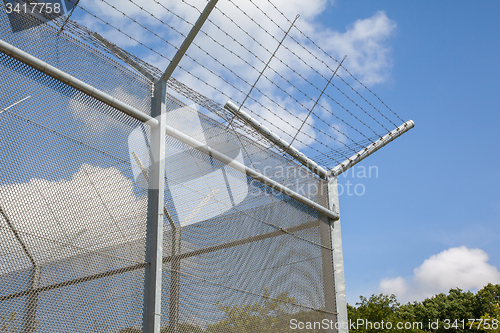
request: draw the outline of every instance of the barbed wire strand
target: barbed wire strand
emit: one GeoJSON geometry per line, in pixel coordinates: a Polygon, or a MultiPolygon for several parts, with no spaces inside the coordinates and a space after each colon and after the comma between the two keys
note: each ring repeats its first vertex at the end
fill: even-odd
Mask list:
{"type": "MultiPolygon", "coordinates": [[[[404,121],[401,117],[382,101],[382,99],[365,85],[361,82],[346,68],[343,65],[342,67],[353,79],[367,90],[373,95],[390,111],[401,121],[404,122],[404,121]]],[[[298,28],[296,29],[309,41],[327,56],[333,60],[338,63],[338,60],[334,59],[329,53],[322,48],[316,43],[308,36],[298,28]]],[[[347,85],[362,98],[371,106],[395,126],[398,126],[391,121],[379,110],[369,102],[355,89],[348,83],[342,79],[343,82],[347,85]]],[[[284,14],[283,12],[278,9],[276,5],[270,0],[267,1],[288,21],[290,21],[284,14]]]]}
{"type": "MultiPolygon", "coordinates": [[[[104,0],[100,0],[105,3],[112,8],[128,18],[140,26],[147,31],[153,34],[157,37],[168,43],[170,45],[174,47],[172,43],[171,43],[141,24],[136,20],[127,15],[126,14],[104,0]]],[[[170,28],[175,31],[179,34],[185,37],[184,34],[183,34],[169,24],[158,18],[153,14],[149,12],[142,7],[131,0],[129,0],[129,1],[143,11],[144,11],[163,24],[167,25],[170,28]]],[[[213,57],[205,50],[195,43],[193,44],[197,46],[197,47],[211,57],[225,68],[229,70],[230,72],[241,80],[248,84],[248,82],[235,73],[234,72],[219,61],[213,57]]],[[[152,1],[154,1],[158,4],[159,4],[164,8],[168,10],[168,11],[184,21],[192,25],[192,24],[170,10],[155,0],[152,1]]],[[[339,117],[336,116],[337,120],[338,119],[350,127],[355,130],[366,138],[367,138],[365,135],[339,117]]],[[[278,104],[272,99],[261,91],[257,89],[260,93],[281,108],[286,111],[286,109],[285,109],[278,104]]],[[[289,95],[291,97],[285,90],[280,87],[275,83],[273,81],[266,77],[270,82],[271,82],[278,88],[289,95]]],[[[328,126],[333,128],[337,130],[338,131],[339,130],[329,124],[326,123],[322,118],[318,117],[318,118],[328,126]]],[[[191,57],[187,56],[191,59],[196,63],[197,63],[203,67],[203,68],[207,69],[207,68],[195,60],[191,57]]],[[[205,33],[208,36],[215,42],[219,44],[220,46],[224,47],[223,45],[219,43],[214,39],[212,37],[205,33]]],[[[346,137],[352,141],[352,142],[356,142],[355,141],[351,139],[344,133],[338,132],[342,135],[346,137]]],[[[294,98],[294,100],[300,104],[300,105],[306,109],[307,109],[304,105],[294,98]]],[[[325,134],[336,141],[340,141],[335,138],[334,138],[323,132],[323,134],[325,134]]],[[[256,68],[251,65],[246,61],[245,62],[256,71],[256,68]]],[[[300,90],[288,81],[287,82],[300,91],[300,90]]],[[[365,124],[368,128],[369,128],[376,134],[377,134],[375,131],[365,124]]],[[[303,93],[306,97],[308,97],[312,100],[310,97],[303,93]]],[[[335,101],[338,104],[345,109],[342,105],[335,101]]],[[[235,53],[226,48],[229,51],[234,54],[235,53]]],[[[317,86],[312,85],[317,89],[320,89],[316,87],[317,86]]],[[[197,8],[191,5],[190,5],[191,7],[195,8],[197,8]]],[[[351,114],[346,108],[346,111],[348,111],[352,116],[352,112],[351,114]]],[[[239,58],[243,60],[242,58],[237,55],[239,58]]],[[[355,118],[359,120],[358,118],[353,115],[355,118]]],[[[210,72],[214,74],[212,70],[210,72]]],[[[315,128],[313,129],[320,130],[316,128],[315,128]]],[[[269,53],[270,51],[266,49],[269,53]]],[[[291,124],[287,122],[290,126],[291,124]]],[[[182,1],[186,3],[188,2],[182,1]]],[[[226,79],[226,83],[228,83],[226,79]]],[[[255,99],[253,100],[257,102],[255,99]]],[[[328,111],[326,108],[324,109],[328,111]]],[[[233,40],[235,40],[234,37],[233,40]]],[[[282,61],[281,58],[280,61],[282,61]]]]}
{"type": "MultiPolygon", "coordinates": [[[[224,30],[218,25],[208,18],[208,21],[227,36],[264,64],[264,60],[260,59],[257,55],[224,30]]],[[[262,48],[271,54],[271,51],[265,47],[256,39],[231,18],[222,11],[216,7],[219,12],[228,19],[262,48]]],[[[303,80],[309,84],[315,89],[324,93],[321,89],[312,83],[311,81],[304,77],[280,58],[275,57],[278,61],[289,69],[303,80]]],[[[312,101],[313,99],[292,83],[272,67],[268,67],[277,75],[296,90],[312,101]]],[[[340,106],[356,119],[375,133],[376,132],[350,112],[344,107],[329,95],[324,94],[330,99],[340,106]]],[[[299,56],[285,46],[284,48],[287,49],[309,67],[324,78],[327,79],[324,76],[306,62],[299,56]]],[[[228,51],[234,54],[252,68],[255,70],[257,69],[251,65],[245,60],[235,53],[228,49],[228,51]]],[[[279,89],[287,93],[272,80],[265,75],[264,76],[265,78],[279,89]]],[[[221,46],[225,47],[208,34],[201,30],[202,34],[203,33],[221,46]]],[[[322,109],[331,114],[334,115],[329,109],[320,104],[319,105],[322,109]]],[[[362,108],[348,97],[344,92],[340,90],[341,93],[354,103],[357,107],[362,108]]],[[[327,124],[327,126],[331,127],[338,131],[338,129],[331,125],[327,124]]],[[[271,37],[276,38],[265,29],[264,29],[271,37]]],[[[348,136],[344,133],[340,133],[346,137],[348,136]]],[[[386,131],[390,131],[382,125],[386,131]]],[[[166,9],[171,12],[169,9],[164,7],[166,9]]],[[[194,8],[197,7],[190,5],[194,8]]],[[[181,17],[177,16],[181,19],[181,17]]]]}
{"type": "MultiPolygon", "coordinates": [[[[292,40],[303,49],[311,55],[317,60],[324,64],[328,69],[332,73],[333,69],[315,55],[309,50],[301,43],[291,36],[292,40]]],[[[317,70],[310,65],[304,59],[288,48],[284,47],[304,64],[310,68],[315,72],[326,80],[327,78],[317,70]]],[[[390,131],[384,126],[370,114],[350,98],[341,90],[337,88],[340,92],[352,102],[359,108],[367,115],[381,126],[387,131],[390,131]]],[[[234,5],[245,15],[256,24],[264,31],[270,36],[274,38],[273,34],[270,33],[257,22],[252,18],[231,0],[228,0],[234,5]]],[[[271,17],[251,0],[249,0],[252,4],[280,29],[283,30],[279,24],[274,21],[271,17]]],[[[363,122],[359,121],[364,125],[371,128],[363,122]]],[[[338,60],[331,58],[338,63],[338,60]]],[[[326,96],[331,98],[328,94],[326,96]]],[[[356,116],[355,118],[359,120],[356,116]]],[[[386,119],[390,121],[387,117],[386,119]]],[[[304,79],[300,74],[300,76],[304,79]]],[[[348,110],[344,108],[346,111],[348,110]]]]}
{"type": "MultiPolygon", "coordinates": [[[[250,86],[250,83],[225,65],[196,43],[191,43],[194,45],[219,64],[235,76],[246,84],[250,86]]],[[[102,1],[129,19],[157,37],[171,45],[172,44],[137,21],[107,2],[106,0],[100,0],[102,1]]],[[[188,54],[185,55],[194,62],[214,75],[220,78],[237,90],[243,92],[221,76],[215,73],[188,54]]],[[[299,120],[300,121],[302,120],[292,113],[288,112],[283,106],[278,103],[268,95],[262,92],[259,88],[255,88],[259,92],[271,102],[299,120]]],[[[186,36],[162,20],[158,18],[153,14],[145,10],[141,7],[131,0],[128,1],[138,6],[142,10],[143,10],[162,23],[166,25],[184,37],[186,36]]],[[[268,80],[272,83],[279,89],[290,97],[307,111],[307,107],[301,102],[271,80],[268,80]]],[[[348,123],[341,118],[333,114],[338,119],[366,138],[367,138],[364,134],[348,123]]],[[[331,136],[318,128],[314,127],[314,129],[319,131],[334,140],[340,142],[339,140],[331,136]]],[[[250,98],[271,112],[276,116],[279,116],[268,108],[267,108],[254,98],[250,98]]],[[[207,34],[212,40],[233,54],[235,53],[225,47],[207,34]]],[[[328,126],[333,128],[338,131],[339,130],[325,122],[322,118],[318,118],[328,126]]],[[[356,142],[350,138],[344,133],[339,133],[353,142],[356,142]]],[[[245,61],[245,63],[258,72],[256,68],[245,61]]],[[[348,110],[339,103],[334,101],[340,106],[350,113],[352,115],[348,110]]],[[[293,127],[289,122],[281,118],[286,123],[293,127]]],[[[376,135],[377,133],[367,125],[364,125],[370,128],[376,135]]],[[[357,117],[353,115],[354,117],[364,124],[357,117]]],[[[243,60],[239,55],[238,57],[243,60]]],[[[292,83],[292,86],[296,87],[292,83]]]]}
{"type": "MultiPolygon", "coordinates": [[[[153,52],[162,58],[170,61],[170,59],[135,38],[89,11],[80,5],[79,8],[111,28],[114,29],[135,42],[153,52]]],[[[195,75],[190,71],[179,65],[178,67],[182,69],[185,72],[214,90],[229,98],[232,98],[221,90],[195,75]]],[[[245,93],[229,82],[220,75],[215,73],[200,63],[193,59],[193,61],[210,72],[214,75],[219,78],[239,92],[243,94],[245,93]]],[[[254,98],[250,97],[254,101],[263,108],[267,110],[284,122],[290,125],[291,127],[296,129],[295,127],[254,98]]],[[[304,142],[298,139],[297,141],[323,155],[324,153],[304,142]]],[[[320,132],[328,136],[332,139],[344,145],[346,144],[342,141],[332,137],[320,129],[316,129],[320,132]]],[[[303,133],[312,140],[319,142],[305,132],[303,133]]],[[[323,145],[331,151],[331,148],[320,142],[323,145]]],[[[257,114],[258,117],[266,121],[266,119],[257,114]]],[[[275,128],[280,129],[276,125],[272,124],[275,128]]],[[[262,93],[265,96],[271,100],[270,97],[262,93]]],[[[297,115],[292,115],[298,119],[297,115]]],[[[153,32],[154,35],[158,36],[158,35],[153,32]]],[[[356,142],[351,139],[354,144],[356,142]]],[[[136,22],[136,20],[132,19],[131,20],[136,22]]],[[[173,45],[170,42],[169,45],[173,45]]],[[[279,104],[276,104],[282,108],[279,104]]]]}
{"type": "MultiPolygon", "coordinates": [[[[135,20],[131,18],[130,19],[140,25],[148,31],[161,38],[161,37],[156,34],[146,27],[145,27],[135,20]]],[[[85,10],[86,12],[95,17],[101,20],[101,21],[109,26],[113,26],[112,25],[89,12],[90,11],[85,10]]],[[[114,28],[118,31],[126,35],[133,40],[135,39],[133,38],[122,31],[119,28],[113,27],[114,28]]],[[[155,52],[154,50],[148,47],[144,44],[137,41],[140,44],[146,47],[152,51],[155,52]]],[[[210,86],[208,83],[198,77],[195,77],[199,80],[210,86]]],[[[254,99],[252,99],[262,106],[270,111],[270,110],[254,99]]],[[[335,138],[332,139],[336,139],[334,140],[339,141],[343,144],[345,145],[345,143],[335,138]]],[[[295,127],[289,123],[290,122],[284,121],[287,123],[293,128],[295,127]]],[[[263,95],[270,99],[267,95],[261,92],[263,95]]],[[[232,85],[236,90],[242,91],[238,89],[233,85],[232,85]]],[[[330,149],[328,150],[335,151],[329,147],[326,147],[330,149]]],[[[241,79],[243,79],[237,75],[233,72],[235,75],[241,79]]],[[[309,146],[310,147],[311,146],[303,143],[305,146],[309,146]]],[[[327,134],[322,131],[321,130],[319,131],[324,133],[322,134],[327,134]]],[[[169,45],[174,46],[172,47],[176,47],[171,44],[170,42],[169,45]]],[[[216,89],[214,90],[219,90],[212,86],[211,87],[216,89]]],[[[116,7],[112,6],[110,7],[115,8],[116,11],[116,7]]],[[[309,134],[309,138],[313,139],[309,134]]],[[[353,149],[346,145],[348,147],[349,147],[351,151],[353,149]]],[[[224,80],[224,81],[228,83],[227,80],[224,80]]],[[[353,142],[355,141],[351,139],[352,143],[353,142]]],[[[161,55],[164,59],[165,57],[161,55]]],[[[216,74],[212,72],[215,76],[216,74]]],[[[275,113],[273,114],[277,116],[275,113]]],[[[281,120],[285,120],[283,119],[281,118],[281,120]]],[[[138,6],[141,8],[143,7],[138,6]]],[[[162,38],[163,40],[165,39],[163,38],[162,38]]],[[[167,41],[166,41],[167,43],[169,42],[167,41]]],[[[224,95],[228,96],[225,94],[224,94],[224,95]]],[[[331,135],[330,138],[332,138],[331,135]]],[[[301,141],[299,140],[298,140],[299,142],[301,141]]]]}

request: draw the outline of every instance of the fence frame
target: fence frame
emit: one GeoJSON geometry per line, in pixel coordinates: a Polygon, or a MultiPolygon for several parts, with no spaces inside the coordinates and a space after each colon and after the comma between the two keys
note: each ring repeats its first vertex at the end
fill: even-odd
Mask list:
{"type": "MultiPolygon", "coordinates": [[[[160,333],[161,319],[162,264],[171,262],[171,274],[169,324],[170,332],[178,333],[179,309],[180,266],[181,260],[193,256],[268,238],[296,231],[319,226],[321,237],[325,310],[339,324],[338,332],[348,333],[348,321],[340,222],[339,217],[338,175],[345,171],[412,128],[415,124],[410,120],[327,172],[310,159],[300,162],[320,176],[321,181],[325,181],[326,196],[320,197],[320,205],[250,168],[168,126],[163,119],[166,112],[167,82],[203,24],[218,1],[211,0],[207,5],[181,46],[161,78],[154,82],[150,116],[138,110],[7,43],[0,39],[0,51],[55,79],[84,93],[150,126],[151,132],[151,156],[149,178],[146,244],[146,257],[145,264],[138,264],[112,271],[49,286],[39,287],[40,271],[33,258],[25,251],[33,265],[32,278],[30,289],[19,293],[0,297],[0,301],[28,295],[28,302],[25,323],[25,332],[33,332],[36,328],[36,311],[38,294],[43,291],[73,284],[86,280],[138,269],[145,268],[144,292],[143,333],[160,333]],[[164,207],[164,169],[165,135],[169,135],[276,190],[306,205],[320,213],[321,219],[294,227],[278,230],[264,234],[180,254],[180,233],[173,227],[172,256],[163,258],[163,215],[169,216],[164,207]]],[[[289,155],[296,159],[301,153],[289,145],[289,155]]],[[[253,126],[255,130],[268,139],[274,137],[260,128],[253,126]]]]}

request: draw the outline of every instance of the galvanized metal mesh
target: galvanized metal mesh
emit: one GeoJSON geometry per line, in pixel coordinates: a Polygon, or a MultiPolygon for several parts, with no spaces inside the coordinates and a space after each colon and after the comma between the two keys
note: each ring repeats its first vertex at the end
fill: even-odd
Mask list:
{"type": "MultiPolygon", "coordinates": [[[[34,332],[140,332],[142,328],[147,199],[144,174],[131,152],[147,165],[147,157],[129,141],[140,131],[147,139],[149,130],[143,124],[8,56],[0,53],[0,144],[0,330],[34,332]],[[26,100],[7,110],[2,110],[29,96],[26,100]]],[[[165,209],[172,217],[172,222],[164,215],[164,244],[161,323],[163,332],[289,332],[289,320],[295,316],[301,320],[335,319],[332,255],[329,223],[317,212],[177,140],[166,136],[165,209]]],[[[150,114],[151,83],[95,50],[64,33],[59,35],[50,26],[42,25],[13,34],[4,13],[0,13],[0,38],[140,110],[150,114]]],[[[326,206],[325,184],[303,168],[241,133],[170,97],[167,104],[167,118],[169,125],[218,150],[316,202],[326,206]]]]}

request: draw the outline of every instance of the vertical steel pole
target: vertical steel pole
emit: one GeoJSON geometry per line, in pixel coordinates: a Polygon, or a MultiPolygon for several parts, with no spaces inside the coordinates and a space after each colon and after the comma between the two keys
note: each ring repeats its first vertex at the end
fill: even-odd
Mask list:
{"type": "MultiPolygon", "coordinates": [[[[333,252],[331,249],[332,245],[331,220],[328,216],[321,214],[319,218],[320,222],[319,226],[320,230],[320,240],[323,247],[321,248],[322,264],[322,273],[324,301],[324,309],[327,313],[325,314],[324,319],[327,319],[337,323],[337,312],[335,290],[335,282],[333,252]]],[[[319,197],[321,205],[329,207],[328,192],[328,182],[325,181],[321,181],[319,197]]],[[[331,333],[335,333],[338,331],[334,328],[325,330],[325,332],[331,333]]]]}
{"type": "MultiPolygon", "coordinates": [[[[348,333],[348,325],[347,306],[345,285],[344,270],[342,246],[341,231],[340,219],[330,221],[331,237],[331,244],[333,251],[333,262],[335,291],[335,300],[337,313],[338,333],[348,333]]],[[[328,203],[329,207],[334,213],[339,214],[339,206],[338,183],[337,178],[332,176],[327,179],[328,183],[328,203]]]]}
{"type": "MultiPolygon", "coordinates": [[[[181,260],[175,257],[180,254],[181,238],[181,226],[176,227],[169,217],[172,227],[172,249],[171,276],[169,312],[169,332],[178,333],[179,313],[180,285],[180,278],[181,260]]],[[[180,47],[169,64],[161,78],[161,82],[167,82],[170,78],[177,66],[210,14],[217,4],[218,0],[210,0],[207,4],[180,47]]]]}
{"type": "Polygon", "coordinates": [[[165,128],[164,116],[166,111],[165,99],[166,95],[166,82],[161,80],[154,84],[154,95],[152,99],[151,117],[157,118],[159,125],[150,127],[150,138],[151,160],[149,172],[148,191],[147,231],[146,240],[146,256],[144,298],[143,323],[143,333],[160,333],[161,309],[162,273],[163,241],[164,180],[165,128]]]}

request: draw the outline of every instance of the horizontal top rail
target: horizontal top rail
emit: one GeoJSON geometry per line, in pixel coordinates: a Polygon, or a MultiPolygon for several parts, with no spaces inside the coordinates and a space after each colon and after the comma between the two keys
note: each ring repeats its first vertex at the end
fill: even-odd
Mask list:
{"type": "Polygon", "coordinates": [[[249,168],[243,164],[202,143],[178,130],[165,124],[166,130],[166,134],[182,142],[203,153],[208,155],[221,162],[276,190],[296,200],[334,220],[338,220],[340,215],[330,210],[294,191],[269,178],[254,170],[249,168]]]}
{"type": "Polygon", "coordinates": [[[62,71],[4,41],[0,40],[0,51],[11,57],[16,59],[31,67],[35,68],[41,72],[50,76],[57,80],[62,82],[73,88],[106,104],[121,111],[126,114],[138,120],[151,126],[158,126],[158,120],[141,111],[130,106],[109,95],[62,71]]]}
{"type": "MultiPolygon", "coordinates": [[[[10,44],[0,40],[0,51],[74,88],[102,102],[115,108],[132,117],[153,127],[158,126],[159,122],[158,120],[87,84],[35,57],[17,48],[10,44]]],[[[171,127],[166,124],[166,134],[173,137],[235,169],[290,197],[323,214],[334,220],[340,218],[337,214],[313,201],[267,177],[256,171],[249,168],[214,149],[171,127]]]]}

